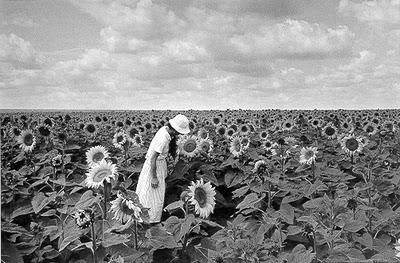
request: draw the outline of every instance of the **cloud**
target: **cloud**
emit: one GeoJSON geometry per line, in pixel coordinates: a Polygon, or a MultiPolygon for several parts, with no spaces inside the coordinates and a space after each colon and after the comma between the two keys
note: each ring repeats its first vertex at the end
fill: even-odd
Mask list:
{"type": "Polygon", "coordinates": [[[39,26],[39,24],[38,22],[33,20],[34,19],[30,17],[25,13],[20,12],[18,13],[14,13],[10,14],[4,19],[3,24],[3,25],[8,26],[16,26],[29,28],[33,28],[39,26]]]}
{"type": "Polygon", "coordinates": [[[353,16],[362,22],[374,23],[375,22],[381,22],[391,24],[396,24],[400,23],[400,0],[374,0],[362,1],[356,2],[352,0],[341,0],[339,6],[339,12],[347,16],[353,16]]]}
{"type": "Polygon", "coordinates": [[[355,35],[345,26],[340,26],[334,29],[330,28],[325,28],[317,24],[311,24],[305,21],[291,20],[286,20],[285,22],[267,26],[260,26],[258,30],[254,32],[249,32],[242,35],[236,35],[230,38],[230,42],[235,49],[244,56],[258,57],[256,56],[277,57],[284,57],[313,58],[324,57],[348,53],[352,46],[352,41],[355,35]]]}
{"type": "Polygon", "coordinates": [[[14,34],[7,35],[5,34],[0,34],[0,62],[10,63],[17,67],[28,68],[37,68],[41,66],[44,62],[44,57],[38,52],[34,49],[30,42],[23,39],[14,34]]]}
{"type": "Polygon", "coordinates": [[[124,36],[128,34],[128,38],[133,36],[138,39],[148,40],[155,39],[167,39],[172,37],[179,33],[185,26],[185,22],[176,16],[173,11],[169,10],[165,7],[154,3],[150,0],[128,1],[110,1],[106,0],[102,1],[72,0],[72,3],[95,18],[116,31],[121,32],[124,36]]]}

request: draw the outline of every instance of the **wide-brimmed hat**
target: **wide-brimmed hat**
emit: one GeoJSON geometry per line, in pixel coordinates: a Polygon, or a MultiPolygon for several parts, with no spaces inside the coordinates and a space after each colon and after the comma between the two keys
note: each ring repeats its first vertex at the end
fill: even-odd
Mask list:
{"type": "Polygon", "coordinates": [[[178,132],[181,134],[188,134],[190,131],[189,125],[189,121],[187,117],[181,114],[178,114],[173,118],[169,120],[170,125],[178,132]]]}

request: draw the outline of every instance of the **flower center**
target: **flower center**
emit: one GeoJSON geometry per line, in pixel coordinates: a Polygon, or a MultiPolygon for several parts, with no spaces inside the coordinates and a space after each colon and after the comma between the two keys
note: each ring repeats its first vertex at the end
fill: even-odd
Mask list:
{"type": "Polygon", "coordinates": [[[374,131],[374,127],[370,125],[368,127],[367,125],[366,132],[369,133],[370,133],[374,131]]]}
{"type": "Polygon", "coordinates": [[[24,137],[24,144],[28,146],[31,146],[33,143],[33,135],[31,134],[26,134],[24,137]]]}
{"type": "Polygon", "coordinates": [[[197,201],[198,202],[200,207],[202,208],[206,205],[207,201],[207,195],[206,191],[202,188],[199,187],[195,189],[194,197],[197,201]]]}
{"type": "Polygon", "coordinates": [[[194,151],[195,150],[197,145],[195,140],[192,139],[187,140],[184,144],[183,149],[187,152],[189,153],[194,151]]]}
{"type": "Polygon", "coordinates": [[[118,135],[120,136],[117,136],[117,143],[121,143],[123,141],[124,137],[122,135],[118,135]]]}
{"type": "Polygon", "coordinates": [[[95,162],[99,162],[104,158],[104,154],[101,152],[96,152],[93,156],[93,161],[95,162]]]}
{"type": "Polygon", "coordinates": [[[327,127],[325,130],[325,134],[329,136],[331,136],[335,134],[335,129],[331,127],[327,127]]]}
{"type": "Polygon", "coordinates": [[[206,152],[208,152],[210,148],[210,144],[207,142],[203,142],[201,145],[201,149],[206,152]]]}
{"type": "Polygon", "coordinates": [[[311,150],[309,150],[305,152],[305,159],[309,160],[309,159],[313,158],[314,154],[315,153],[311,150]]]}
{"type": "Polygon", "coordinates": [[[43,127],[39,127],[39,132],[41,135],[46,137],[50,135],[50,130],[48,128],[41,126],[43,127]]]}
{"type": "Polygon", "coordinates": [[[351,151],[354,151],[358,149],[359,145],[358,141],[354,138],[351,138],[347,140],[345,145],[347,146],[345,147],[351,151]]]}
{"type": "Polygon", "coordinates": [[[200,138],[205,139],[208,137],[207,132],[203,131],[200,133],[200,138]]]}
{"type": "Polygon", "coordinates": [[[93,180],[93,181],[97,183],[101,182],[107,177],[111,175],[113,173],[109,170],[111,169],[102,169],[98,171],[97,171],[95,175],[94,173],[93,180]]]}
{"type": "Polygon", "coordinates": [[[93,124],[89,124],[87,127],[87,131],[90,133],[94,133],[95,131],[96,130],[94,125],[93,124]]]}
{"type": "Polygon", "coordinates": [[[137,134],[140,132],[135,128],[132,128],[129,132],[129,136],[132,138],[137,134]]]}
{"type": "Polygon", "coordinates": [[[127,203],[131,201],[124,199],[121,202],[120,208],[122,213],[129,215],[133,215],[134,213],[134,211],[129,207],[127,203]]]}

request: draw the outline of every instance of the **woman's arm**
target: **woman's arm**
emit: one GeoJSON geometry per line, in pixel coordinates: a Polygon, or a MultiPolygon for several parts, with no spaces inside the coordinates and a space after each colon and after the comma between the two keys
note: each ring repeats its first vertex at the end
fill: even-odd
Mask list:
{"type": "Polygon", "coordinates": [[[152,176],[151,183],[153,188],[157,188],[159,184],[159,181],[157,177],[157,168],[156,161],[160,153],[154,151],[154,152],[151,157],[150,162],[150,169],[151,167],[150,173],[152,176]]]}

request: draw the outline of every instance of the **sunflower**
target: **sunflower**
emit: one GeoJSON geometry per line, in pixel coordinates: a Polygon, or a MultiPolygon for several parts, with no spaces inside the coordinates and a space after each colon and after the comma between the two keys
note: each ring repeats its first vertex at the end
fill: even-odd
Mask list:
{"type": "Polygon", "coordinates": [[[311,125],[315,128],[318,128],[322,126],[322,120],[318,119],[320,118],[315,118],[315,117],[313,118],[309,121],[311,125]]]}
{"type": "Polygon", "coordinates": [[[230,128],[234,130],[234,132],[237,132],[238,130],[238,126],[236,124],[232,124],[227,128],[230,128]]]}
{"type": "Polygon", "coordinates": [[[105,179],[108,182],[110,182],[112,177],[114,180],[117,174],[117,170],[116,165],[103,159],[102,161],[101,161],[97,164],[91,167],[90,168],[88,173],[86,173],[87,177],[85,181],[86,185],[91,188],[97,188],[102,185],[105,179]]]}
{"type": "Polygon", "coordinates": [[[191,186],[187,187],[189,188],[188,196],[190,197],[189,202],[195,206],[195,210],[196,214],[199,214],[201,218],[206,218],[213,212],[215,205],[215,197],[216,193],[214,187],[211,186],[210,182],[204,183],[202,178],[195,183],[191,181],[191,186]]]}
{"type": "Polygon", "coordinates": [[[242,135],[248,135],[250,132],[250,128],[247,124],[243,124],[239,126],[239,133],[242,135]]]}
{"type": "Polygon", "coordinates": [[[266,140],[262,142],[262,147],[267,150],[271,150],[272,149],[274,145],[272,141],[270,140],[266,140]]]}
{"type": "Polygon", "coordinates": [[[212,152],[213,148],[213,141],[210,139],[200,139],[200,141],[199,146],[202,151],[206,153],[208,153],[212,152]]]}
{"type": "Polygon", "coordinates": [[[352,133],[354,131],[354,127],[352,123],[350,122],[344,121],[346,122],[341,123],[341,128],[345,131],[349,133],[352,133]]]}
{"type": "Polygon", "coordinates": [[[51,130],[50,126],[49,126],[45,124],[41,125],[37,128],[37,130],[41,136],[45,137],[49,137],[51,134],[51,130]]]}
{"type": "Polygon", "coordinates": [[[221,124],[221,118],[218,116],[216,116],[212,118],[212,124],[215,126],[217,126],[221,124]]]}
{"type": "Polygon", "coordinates": [[[313,163],[315,163],[316,155],[318,151],[317,152],[317,147],[307,147],[305,148],[303,147],[300,152],[300,158],[299,162],[302,164],[306,164],[310,165],[313,163]]]}
{"type": "Polygon", "coordinates": [[[200,128],[197,133],[197,136],[201,139],[208,139],[209,135],[208,131],[204,128],[200,128]]]}
{"type": "Polygon", "coordinates": [[[236,131],[232,128],[228,128],[230,129],[227,129],[225,133],[225,137],[230,138],[231,138],[235,135],[236,131]]]}
{"type": "Polygon", "coordinates": [[[112,207],[111,205],[110,211],[115,214],[114,215],[113,219],[115,219],[120,222],[124,224],[131,222],[134,220],[139,220],[140,223],[141,221],[141,213],[142,211],[140,207],[136,205],[133,201],[125,197],[119,193],[117,193],[117,197],[115,200],[111,201],[112,207]]]}
{"type": "Polygon", "coordinates": [[[113,144],[116,148],[123,149],[123,146],[127,140],[127,136],[124,131],[120,131],[116,133],[115,134],[113,138],[113,144]]]}
{"type": "Polygon", "coordinates": [[[387,132],[391,132],[395,131],[395,126],[393,121],[387,120],[382,124],[382,128],[387,132]]]}
{"type": "Polygon", "coordinates": [[[376,124],[372,122],[367,122],[363,127],[363,129],[367,134],[371,136],[376,134],[378,130],[376,124]]]}
{"type": "Polygon", "coordinates": [[[34,135],[30,129],[22,131],[20,136],[18,136],[17,140],[20,145],[20,148],[22,148],[22,150],[26,152],[30,152],[32,151],[36,144],[36,139],[34,135]]]}
{"type": "Polygon", "coordinates": [[[262,140],[266,140],[267,139],[269,135],[267,131],[263,130],[264,131],[259,132],[259,138],[262,140]]]}
{"type": "Polygon", "coordinates": [[[226,127],[222,125],[218,125],[216,129],[215,128],[216,134],[218,134],[220,136],[224,136],[226,132],[226,127]]]}
{"type": "Polygon", "coordinates": [[[337,129],[332,122],[329,122],[322,130],[322,135],[329,139],[334,139],[337,135],[337,129]]]}
{"type": "Polygon", "coordinates": [[[87,123],[84,127],[85,133],[89,136],[94,136],[97,132],[98,130],[96,125],[92,123],[87,123]]]}
{"type": "Polygon", "coordinates": [[[92,210],[86,209],[84,210],[80,209],[71,216],[76,219],[75,220],[76,223],[79,228],[84,229],[90,226],[90,224],[94,222],[94,214],[92,210]]]}
{"type": "Polygon", "coordinates": [[[357,137],[353,135],[349,135],[343,137],[340,142],[343,150],[351,155],[352,155],[358,152],[358,153],[362,151],[363,147],[365,146],[365,142],[361,136],[357,137]]]}
{"type": "Polygon", "coordinates": [[[21,135],[21,130],[17,127],[12,127],[10,130],[10,135],[12,138],[17,137],[21,135]]]}
{"type": "Polygon", "coordinates": [[[142,136],[140,134],[136,134],[133,139],[132,142],[134,146],[139,147],[143,146],[144,142],[142,136]]]}
{"type": "Polygon", "coordinates": [[[62,160],[62,155],[58,154],[60,155],[58,155],[52,158],[52,165],[55,167],[59,167],[61,166],[63,161],[62,160]]]}
{"type": "Polygon", "coordinates": [[[248,137],[244,136],[245,137],[241,137],[241,142],[243,149],[244,150],[248,149],[250,145],[250,139],[248,137]]]}
{"type": "Polygon", "coordinates": [[[194,157],[198,152],[199,154],[199,140],[197,136],[191,135],[182,135],[184,136],[180,136],[177,142],[179,154],[183,155],[190,158],[190,157],[194,157]]]}
{"type": "Polygon", "coordinates": [[[244,151],[242,143],[241,138],[237,136],[233,136],[230,143],[230,147],[229,149],[233,156],[236,157],[240,156],[243,152],[244,151]]]}
{"type": "Polygon", "coordinates": [[[127,137],[127,138],[129,141],[134,142],[134,139],[136,135],[140,134],[140,132],[138,128],[134,126],[133,126],[129,128],[128,129],[126,133],[127,137]]]}
{"type": "Polygon", "coordinates": [[[267,163],[263,160],[258,160],[255,164],[253,169],[252,170],[253,173],[261,173],[265,172],[265,171],[267,168],[267,163]]]}
{"type": "Polygon", "coordinates": [[[103,146],[99,145],[100,146],[91,147],[86,153],[86,157],[88,165],[91,167],[97,164],[103,160],[109,157],[109,154],[107,150],[103,146]]]}
{"type": "Polygon", "coordinates": [[[294,126],[294,121],[291,119],[287,119],[289,120],[285,120],[282,124],[282,130],[284,130],[289,131],[293,129],[295,125],[294,126]]]}

